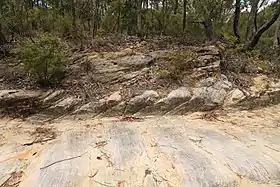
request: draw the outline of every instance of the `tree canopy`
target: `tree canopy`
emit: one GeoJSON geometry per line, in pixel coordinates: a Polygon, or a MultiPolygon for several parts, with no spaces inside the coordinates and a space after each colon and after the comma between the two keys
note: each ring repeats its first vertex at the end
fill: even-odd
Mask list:
{"type": "Polygon", "coordinates": [[[246,49],[251,49],[255,47],[261,38],[261,36],[272,41],[276,41],[277,37],[279,38],[279,27],[276,23],[280,13],[280,1],[278,0],[269,4],[267,0],[202,0],[198,1],[194,0],[2,0],[0,3],[0,44],[3,44],[16,35],[24,37],[29,37],[33,36],[37,33],[53,33],[62,37],[81,40],[84,38],[93,38],[107,34],[136,35],[143,37],[151,35],[160,35],[185,36],[199,40],[214,40],[222,38],[230,41],[245,44],[246,49]]]}

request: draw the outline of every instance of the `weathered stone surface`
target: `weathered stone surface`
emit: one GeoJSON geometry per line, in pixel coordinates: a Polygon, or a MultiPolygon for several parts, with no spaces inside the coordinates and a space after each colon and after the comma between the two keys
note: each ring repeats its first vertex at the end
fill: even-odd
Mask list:
{"type": "Polygon", "coordinates": [[[116,105],[111,108],[110,108],[103,114],[101,115],[104,116],[119,116],[125,114],[125,111],[127,104],[125,101],[124,101],[120,102],[120,103],[116,105]]]}
{"type": "Polygon", "coordinates": [[[0,93],[0,101],[3,100],[21,99],[35,98],[39,97],[42,93],[38,91],[22,90],[1,90],[0,93]]]}
{"type": "Polygon", "coordinates": [[[211,62],[215,61],[216,58],[217,60],[216,56],[210,55],[201,55],[203,56],[199,56],[198,59],[199,61],[206,62],[211,62]]]}
{"type": "Polygon", "coordinates": [[[120,94],[120,91],[116,91],[118,92],[115,92],[108,97],[106,101],[108,105],[114,105],[121,101],[122,98],[120,94]]]}
{"type": "Polygon", "coordinates": [[[196,49],[196,52],[204,55],[217,55],[217,57],[220,53],[219,47],[218,49],[216,46],[210,45],[212,46],[204,46],[206,47],[196,49]]]}
{"type": "Polygon", "coordinates": [[[280,80],[279,80],[275,82],[271,82],[270,87],[272,89],[280,89],[280,80]]]}
{"type": "Polygon", "coordinates": [[[66,98],[65,98],[59,101],[54,105],[47,109],[48,112],[50,112],[55,115],[58,114],[62,114],[66,112],[69,112],[75,108],[81,101],[80,99],[79,99],[71,96],[66,98]]]}
{"type": "Polygon", "coordinates": [[[232,87],[232,83],[228,81],[227,77],[225,75],[221,75],[219,79],[218,79],[214,77],[209,77],[205,79],[201,80],[199,86],[202,87],[211,87],[211,86],[216,89],[226,89],[224,90],[229,91],[232,87]]]}
{"type": "Polygon", "coordinates": [[[224,103],[225,106],[228,106],[236,104],[246,98],[245,94],[239,89],[235,89],[231,91],[230,91],[227,96],[224,103]]]}
{"type": "Polygon", "coordinates": [[[62,98],[64,93],[66,92],[63,90],[57,90],[55,91],[43,99],[43,103],[51,103],[56,101],[62,98]]]}
{"type": "Polygon", "coordinates": [[[188,88],[184,87],[177,88],[179,89],[174,90],[168,94],[168,96],[162,99],[161,99],[155,103],[155,108],[161,110],[165,110],[173,108],[177,106],[178,104],[183,103],[190,99],[191,98],[191,94],[188,88]]]}
{"type": "Polygon", "coordinates": [[[1,90],[0,93],[0,114],[22,116],[27,116],[31,114],[36,113],[41,107],[40,101],[39,98],[42,93],[40,92],[25,90],[1,90]]]}
{"type": "Polygon", "coordinates": [[[77,114],[81,115],[85,114],[96,115],[106,111],[107,109],[107,101],[104,99],[100,99],[99,101],[95,102],[90,102],[84,105],[83,105],[73,112],[73,114],[77,114]]]}
{"type": "Polygon", "coordinates": [[[149,55],[134,55],[132,56],[126,56],[120,59],[119,58],[118,64],[119,66],[130,67],[134,69],[143,68],[152,64],[149,63],[152,63],[154,59],[155,58],[149,55]]]}
{"type": "MultiPolygon", "coordinates": [[[[87,114],[96,115],[101,114],[103,115],[106,114],[109,116],[110,112],[114,108],[116,108],[115,105],[118,105],[119,101],[120,103],[122,98],[119,91],[112,93],[107,99],[102,99],[96,102],[91,102],[84,105],[77,109],[74,113],[75,114],[87,114]],[[109,110],[108,113],[107,110],[109,110]],[[103,114],[101,113],[105,113],[103,114]]],[[[115,110],[119,111],[122,109],[117,109],[115,110]]]]}
{"type": "Polygon", "coordinates": [[[216,89],[212,87],[204,87],[200,88],[197,88],[193,90],[194,94],[191,100],[192,101],[199,101],[199,103],[204,103],[205,106],[218,106],[222,105],[227,93],[224,89],[216,89]]]}
{"type": "Polygon", "coordinates": [[[232,83],[228,81],[228,80],[226,76],[222,74],[218,81],[213,85],[213,88],[218,89],[223,89],[227,91],[228,91],[232,89],[232,83]]]}
{"type": "Polygon", "coordinates": [[[202,87],[209,87],[214,85],[216,81],[214,77],[208,77],[208,78],[201,80],[199,86],[202,87]]]}
{"type": "Polygon", "coordinates": [[[225,96],[226,98],[227,92],[223,89],[216,89],[212,87],[202,87],[198,88],[194,88],[193,91],[193,95],[191,99],[190,100],[183,103],[175,108],[166,114],[185,114],[186,112],[193,111],[204,111],[211,110],[219,106],[222,106],[224,102],[225,96]]]}
{"type": "Polygon", "coordinates": [[[280,106],[254,111],[248,111],[244,113],[227,113],[226,117],[218,117],[225,121],[208,121],[190,116],[175,116],[153,117],[128,122],[114,118],[75,120],[68,119],[49,124],[58,133],[55,140],[30,146],[22,146],[22,143],[32,142],[34,138],[29,135],[37,126],[26,121],[5,119],[0,119],[0,134],[5,137],[4,141],[5,145],[1,147],[0,156],[0,185],[7,186],[5,182],[14,171],[23,171],[24,175],[19,181],[19,187],[67,187],[71,186],[80,187],[104,186],[125,187],[168,187],[172,186],[181,187],[185,186],[196,187],[279,187],[280,178],[279,135],[280,129],[276,127],[275,122],[280,120],[279,114],[280,106]],[[231,125],[231,120],[241,125],[231,125]],[[250,181],[246,185],[241,181],[250,181]]]}
{"type": "Polygon", "coordinates": [[[125,113],[127,114],[131,114],[135,113],[141,109],[145,107],[153,104],[159,96],[157,92],[152,90],[147,90],[149,91],[146,91],[141,95],[135,97],[131,99],[128,103],[126,107],[125,113]]]}

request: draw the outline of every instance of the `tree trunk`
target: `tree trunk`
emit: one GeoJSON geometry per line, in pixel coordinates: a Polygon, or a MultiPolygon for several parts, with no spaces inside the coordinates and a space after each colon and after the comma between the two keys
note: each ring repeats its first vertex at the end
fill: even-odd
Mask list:
{"type": "Polygon", "coordinates": [[[212,23],[211,19],[208,19],[204,20],[203,24],[205,29],[205,33],[208,39],[208,40],[213,41],[215,39],[215,35],[213,27],[213,23],[212,23]]]}
{"type": "Polygon", "coordinates": [[[118,0],[118,11],[117,24],[118,22],[117,27],[117,32],[120,33],[121,29],[120,31],[121,23],[121,0],[118,0]]]}
{"type": "Polygon", "coordinates": [[[72,16],[72,25],[75,30],[76,28],[76,13],[75,4],[75,0],[72,0],[72,6],[71,4],[72,8],[71,6],[72,16]]]}
{"type": "Polygon", "coordinates": [[[255,22],[257,14],[258,8],[258,4],[259,0],[251,0],[251,11],[250,11],[247,25],[246,36],[246,42],[249,42],[255,33],[256,32],[255,27],[255,22]]]}
{"type": "Polygon", "coordinates": [[[177,13],[179,1],[178,3],[179,0],[175,0],[174,12],[175,16],[177,13]]]}
{"type": "Polygon", "coordinates": [[[100,4],[99,0],[95,0],[95,7],[94,12],[93,25],[92,38],[95,38],[97,30],[98,30],[100,23],[99,24],[100,20],[100,14],[99,12],[100,4]]]}
{"type": "Polygon", "coordinates": [[[7,43],[7,41],[5,36],[2,30],[2,26],[0,22],[0,45],[3,45],[7,43]]]}
{"type": "Polygon", "coordinates": [[[240,43],[241,35],[240,36],[239,25],[239,21],[241,10],[241,0],[236,0],[235,6],[234,19],[233,25],[234,33],[237,39],[237,42],[240,43]]]}
{"type": "Polygon", "coordinates": [[[279,33],[280,29],[280,16],[279,16],[276,23],[275,34],[274,33],[273,45],[275,48],[279,47],[280,43],[279,45],[280,35],[279,33]]]}
{"type": "Polygon", "coordinates": [[[280,14],[280,3],[279,3],[280,1],[278,1],[278,5],[275,11],[275,12],[269,21],[266,22],[256,33],[251,39],[252,40],[248,40],[245,44],[245,49],[249,49],[250,50],[254,48],[257,44],[262,34],[271,27],[271,24],[272,26],[274,22],[275,23],[278,18],[280,14]]]}
{"type": "Polygon", "coordinates": [[[186,11],[187,1],[188,0],[184,0],[183,5],[183,33],[185,31],[186,27],[186,15],[187,17],[186,13],[187,9],[186,11]]]}
{"type": "Polygon", "coordinates": [[[142,5],[142,0],[138,0],[137,3],[137,33],[140,38],[144,37],[143,36],[142,25],[142,17],[141,13],[142,5]]]}

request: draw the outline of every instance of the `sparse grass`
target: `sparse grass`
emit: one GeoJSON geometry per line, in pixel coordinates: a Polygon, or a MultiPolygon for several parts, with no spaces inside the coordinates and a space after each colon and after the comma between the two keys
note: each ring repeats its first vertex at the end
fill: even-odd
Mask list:
{"type": "Polygon", "coordinates": [[[196,55],[192,51],[188,50],[184,51],[176,52],[170,54],[170,55],[161,59],[164,63],[163,67],[158,70],[157,74],[159,78],[171,80],[176,81],[181,81],[183,78],[185,72],[190,70],[194,68],[195,67],[195,63],[196,55]]]}

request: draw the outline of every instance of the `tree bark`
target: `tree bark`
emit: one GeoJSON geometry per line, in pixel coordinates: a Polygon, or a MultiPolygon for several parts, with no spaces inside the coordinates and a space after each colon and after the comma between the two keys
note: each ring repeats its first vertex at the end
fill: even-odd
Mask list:
{"type": "Polygon", "coordinates": [[[203,23],[205,30],[206,38],[207,36],[208,40],[212,41],[215,40],[215,35],[213,27],[213,24],[211,19],[205,19],[203,23]]]}
{"type": "Polygon", "coordinates": [[[235,6],[234,19],[233,25],[234,33],[237,39],[237,42],[240,43],[241,35],[240,36],[239,25],[239,21],[241,10],[241,0],[236,0],[235,6]]]}
{"type": "Polygon", "coordinates": [[[5,36],[2,30],[2,26],[0,22],[0,45],[3,45],[7,43],[7,41],[5,36]]]}
{"type": "Polygon", "coordinates": [[[138,0],[137,3],[137,31],[138,37],[142,38],[143,37],[142,24],[142,17],[141,13],[142,7],[142,0],[138,0]]]}
{"type": "Polygon", "coordinates": [[[273,41],[273,45],[275,48],[279,47],[280,43],[279,45],[280,35],[279,33],[280,29],[280,17],[279,15],[276,23],[276,25],[275,32],[273,41]]]}
{"type": "Polygon", "coordinates": [[[72,2],[71,6],[73,7],[71,7],[72,15],[72,25],[75,30],[76,28],[76,10],[75,5],[76,7],[75,2],[75,0],[72,0],[71,4],[72,2]]]}
{"type": "Polygon", "coordinates": [[[174,13],[176,16],[178,8],[179,6],[178,7],[179,2],[178,1],[180,0],[175,0],[174,13]]]}
{"type": "Polygon", "coordinates": [[[275,23],[278,18],[280,14],[280,1],[278,0],[277,8],[276,8],[275,12],[271,18],[271,19],[267,21],[264,25],[260,27],[256,33],[257,34],[254,34],[252,38],[245,43],[245,49],[249,49],[250,50],[254,48],[257,44],[262,34],[267,30],[274,24],[272,23],[275,23]]]}
{"type": "Polygon", "coordinates": [[[186,27],[186,15],[187,17],[186,13],[187,9],[186,11],[187,1],[188,0],[184,0],[183,3],[183,33],[185,31],[186,27]]]}
{"type": "Polygon", "coordinates": [[[121,0],[118,0],[118,11],[117,24],[118,22],[117,27],[117,32],[120,33],[121,29],[120,31],[121,23],[121,0]]]}
{"type": "Polygon", "coordinates": [[[246,42],[249,42],[255,33],[256,32],[255,27],[255,22],[257,14],[258,8],[258,4],[259,0],[251,0],[251,11],[250,11],[247,25],[246,36],[246,42]]]}

